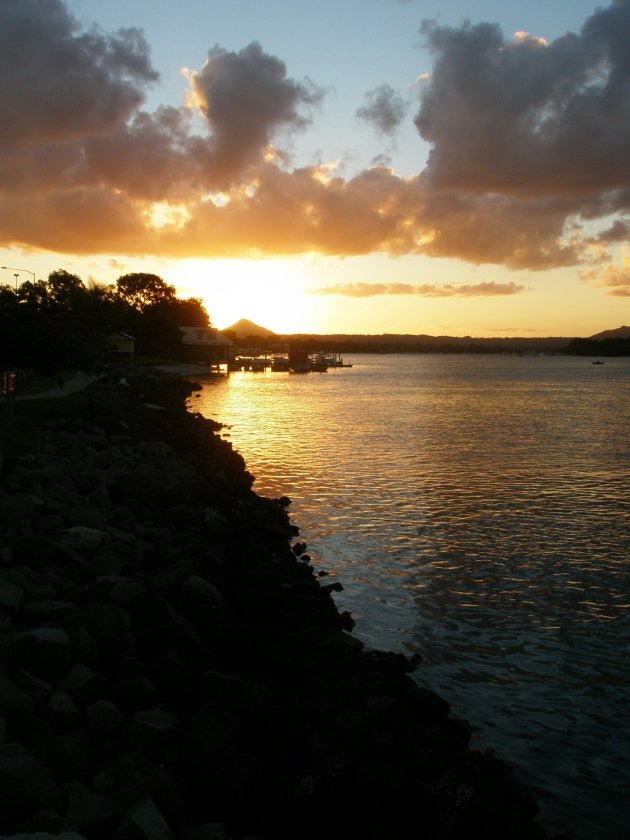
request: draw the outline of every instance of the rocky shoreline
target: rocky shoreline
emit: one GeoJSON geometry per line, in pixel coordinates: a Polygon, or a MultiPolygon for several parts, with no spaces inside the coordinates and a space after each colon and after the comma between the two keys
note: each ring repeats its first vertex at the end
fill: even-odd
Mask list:
{"type": "Polygon", "coordinates": [[[399,654],[368,650],[351,634],[352,618],[337,610],[331,594],[335,586],[314,572],[287,514],[288,499],[270,500],[257,496],[242,458],[217,433],[221,426],[184,409],[191,386],[177,376],[131,370],[120,381],[90,385],[82,414],[51,422],[34,451],[3,479],[0,493],[0,836],[75,840],[254,840],[328,840],[378,837],[453,840],[544,840],[548,835],[534,821],[537,807],[532,793],[516,780],[510,767],[491,754],[470,750],[467,724],[450,718],[448,703],[410,678],[416,663],[399,654]]]}

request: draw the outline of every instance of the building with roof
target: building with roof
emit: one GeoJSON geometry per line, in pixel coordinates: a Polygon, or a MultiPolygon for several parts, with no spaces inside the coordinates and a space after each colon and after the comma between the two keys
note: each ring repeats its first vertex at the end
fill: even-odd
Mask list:
{"type": "Polygon", "coordinates": [[[183,356],[187,361],[214,365],[227,363],[231,357],[233,342],[213,327],[179,327],[182,337],[183,356]]]}

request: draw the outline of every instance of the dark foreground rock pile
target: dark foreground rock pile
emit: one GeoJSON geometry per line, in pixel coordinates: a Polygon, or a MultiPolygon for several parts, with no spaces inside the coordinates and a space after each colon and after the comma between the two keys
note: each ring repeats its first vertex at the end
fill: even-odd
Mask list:
{"type": "Polygon", "coordinates": [[[351,635],[352,619],[336,609],[331,592],[301,555],[285,507],[287,501],[258,498],[241,457],[217,435],[218,425],[184,410],[185,382],[158,374],[134,373],[123,384],[91,386],[80,415],[52,423],[37,447],[4,481],[0,493],[0,836],[140,840],[183,840],[410,838],[530,840],[547,836],[532,820],[536,804],[505,764],[489,755],[469,750],[467,726],[448,717],[448,704],[410,679],[414,664],[401,655],[367,650],[351,635]]]}

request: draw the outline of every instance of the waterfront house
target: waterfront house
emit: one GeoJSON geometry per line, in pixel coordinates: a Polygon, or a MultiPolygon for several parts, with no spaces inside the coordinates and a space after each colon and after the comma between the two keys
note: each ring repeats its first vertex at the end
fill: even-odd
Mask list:
{"type": "Polygon", "coordinates": [[[231,356],[232,341],[213,327],[179,327],[182,337],[182,347],[187,361],[214,365],[227,364],[231,356]]]}

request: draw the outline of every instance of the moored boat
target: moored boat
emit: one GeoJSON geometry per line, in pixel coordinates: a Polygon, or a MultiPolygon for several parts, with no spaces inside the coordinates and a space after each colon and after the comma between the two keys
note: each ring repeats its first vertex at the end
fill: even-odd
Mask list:
{"type": "Polygon", "coordinates": [[[290,351],[288,356],[289,364],[289,371],[296,373],[309,372],[311,369],[311,360],[307,351],[299,350],[294,351],[290,351]]]}
{"type": "Polygon", "coordinates": [[[329,364],[326,354],[322,353],[315,353],[310,356],[311,370],[321,372],[327,371],[329,364]]]}

